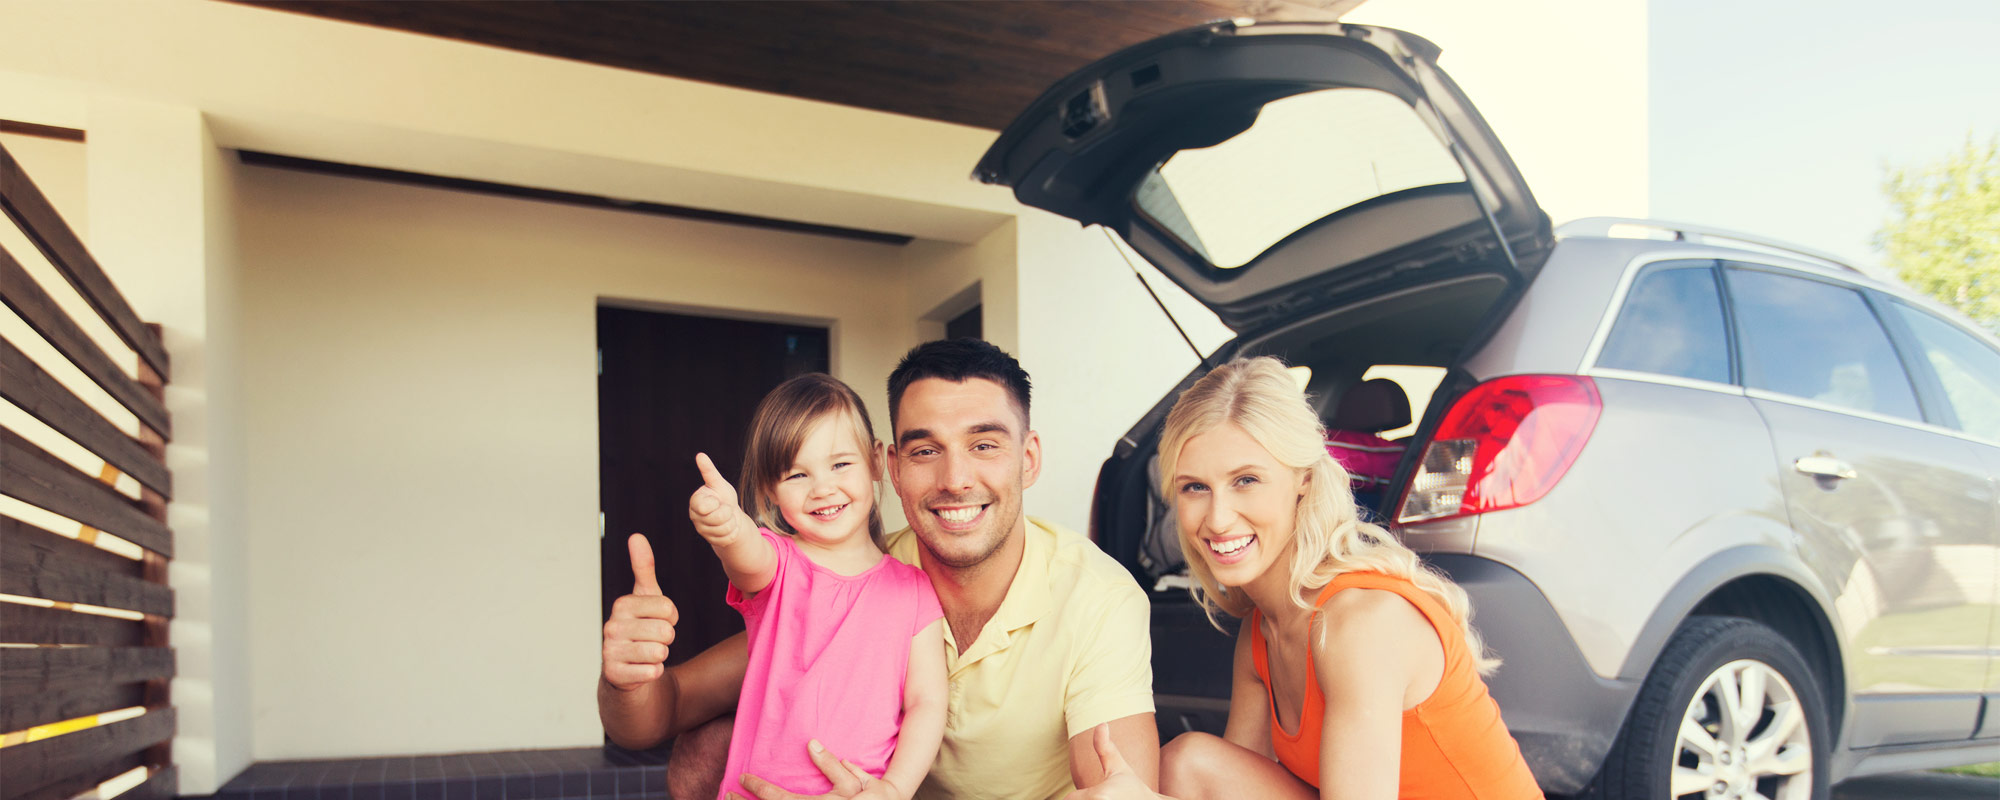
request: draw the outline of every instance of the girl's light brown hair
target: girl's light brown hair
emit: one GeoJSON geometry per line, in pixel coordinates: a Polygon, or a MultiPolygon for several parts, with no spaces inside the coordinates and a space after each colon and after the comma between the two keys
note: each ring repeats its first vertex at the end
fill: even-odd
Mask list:
{"type": "MultiPolygon", "coordinates": [[[[740,485],[746,490],[739,495],[745,511],[762,526],[796,536],[774,501],[776,484],[790,468],[816,423],[829,415],[841,415],[849,421],[857,437],[857,451],[873,479],[880,481],[880,466],[876,457],[876,441],[864,402],[848,385],[826,373],[810,373],[786,380],[762,399],[751,420],[740,485]]],[[[875,483],[868,521],[869,535],[879,549],[886,549],[879,483],[875,483]]]]}

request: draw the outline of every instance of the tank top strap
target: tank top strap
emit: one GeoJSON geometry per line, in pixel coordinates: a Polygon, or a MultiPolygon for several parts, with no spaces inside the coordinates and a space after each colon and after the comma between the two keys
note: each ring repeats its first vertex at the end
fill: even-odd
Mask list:
{"type": "Polygon", "coordinates": [[[1268,686],[1269,680],[1268,655],[1266,651],[1266,646],[1261,629],[1261,611],[1253,608],[1251,614],[1245,623],[1249,627],[1254,670],[1258,677],[1268,686]]]}

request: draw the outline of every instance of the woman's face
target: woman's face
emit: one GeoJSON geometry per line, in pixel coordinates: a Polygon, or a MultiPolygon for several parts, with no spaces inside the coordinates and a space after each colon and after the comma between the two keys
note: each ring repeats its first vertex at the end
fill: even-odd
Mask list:
{"type": "Polygon", "coordinates": [[[1306,473],[1281,464],[1244,430],[1230,422],[1189,439],[1182,447],[1170,485],[1181,532],[1200,555],[1219,584],[1231,587],[1243,586],[1263,575],[1285,555],[1294,535],[1297,506],[1305,487],[1306,473]]]}

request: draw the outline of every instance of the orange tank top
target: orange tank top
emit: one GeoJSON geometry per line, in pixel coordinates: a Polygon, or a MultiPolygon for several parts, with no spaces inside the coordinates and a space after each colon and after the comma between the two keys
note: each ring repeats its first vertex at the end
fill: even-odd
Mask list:
{"type": "MultiPolygon", "coordinates": [[[[1321,592],[1314,606],[1318,610],[1334,594],[1348,588],[1377,589],[1396,593],[1417,608],[1438,632],[1446,663],[1439,683],[1431,695],[1403,714],[1398,796],[1404,800],[1515,800],[1544,797],[1478,673],[1456,621],[1444,606],[1409,580],[1373,571],[1339,574],[1321,592]]],[[[1324,702],[1308,648],[1305,694],[1296,733],[1287,733],[1278,722],[1275,693],[1270,690],[1267,648],[1261,629],[1261,614],[1254,612],[1250,620],[1254,668],[1266,687],[1271,709],[1271,733],[1274,752],[1290,772],[1318,788],[1324,702]]]]}

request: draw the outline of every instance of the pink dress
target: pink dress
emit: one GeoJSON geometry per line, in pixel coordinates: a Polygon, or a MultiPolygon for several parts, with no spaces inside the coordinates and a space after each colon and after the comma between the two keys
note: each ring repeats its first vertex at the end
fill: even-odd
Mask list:
{"type": "Polygon", "coordinates": [[[897,745],[905,680],[913,636],[942,617],[942,610],[926,574],[889,556],[859,575],[843,576],[808,560],[790,537],[764,529],[759,532],[775,546],[777,566],[771,585],[747,599],[732,585],[726,600],[744,615],[748,632],[748,662],[719,798],[733,791],[748,796],[737,779],[747,772],[803,796],[829,792],[831,784],[808,757],[806,743],[812,738],[876,776],[882,776],[897,745]]]}

